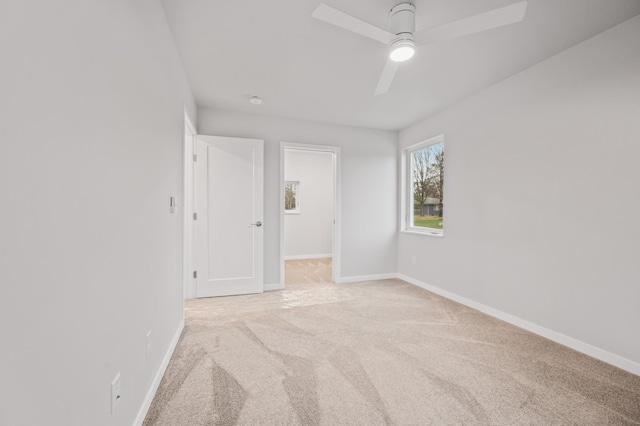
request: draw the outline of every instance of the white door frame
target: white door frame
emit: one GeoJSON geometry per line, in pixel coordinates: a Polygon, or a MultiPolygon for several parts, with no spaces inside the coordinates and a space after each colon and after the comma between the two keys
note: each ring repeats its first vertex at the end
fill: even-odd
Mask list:
{"type": "Polygon", "coordinates": [[[196,283],[193,276],[194,266],[194,258],[193,209],[194,150],[197,134],[196,130],[187,112],[186,108],[184,108],[183,148],[184,158],[183,216],[183,299],[196,298],[196,283]]]}
{"type": "Polygon", "coordinates": [[[299,143],[280,142],[280,201],[279,205],[280,219],[280,288],[285,289],[285,265],[284,234],[284,185],[285,181],[284,174],[284,168],[285,150],[311,151],[332,153],[333,162],[334,208],[334,221],[332,241],[332,276],[333,282],[340,282],[340,277],[341,219],[340,215],[341,209],[341,194],[340,190],[341,186],[340,167],[340,148],[335,146],[303,144],[299,143]]]}

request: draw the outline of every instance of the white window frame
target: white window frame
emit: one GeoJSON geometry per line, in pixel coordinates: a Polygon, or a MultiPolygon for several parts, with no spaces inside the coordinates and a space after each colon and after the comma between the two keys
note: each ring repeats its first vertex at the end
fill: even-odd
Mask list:
{"type": "Polygon", "coordinates": [[[403,196],[401,207],[401,216],[402,220],[401,227],[402,232],[437,237],[444,237],[444,225],[442,229],[412,226],[412,219],[414,215],[414,198],[411,153],[429,146],[439,144],[444,144],[444,134],[442,134],[406,147],[402,150],[402,163],[401,168],[403,187],[401,192],[403,196]]]}

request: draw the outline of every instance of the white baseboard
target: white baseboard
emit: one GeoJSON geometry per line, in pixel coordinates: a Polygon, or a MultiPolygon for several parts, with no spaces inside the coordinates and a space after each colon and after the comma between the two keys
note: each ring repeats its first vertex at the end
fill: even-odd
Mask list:
{"type": "Polygon", "coordinates": [[[602,361],[637,375],[640,375],[640,363],[635,362],[586,343],[515,316],[498,310],[429,284],[420,281],[403,274],[397,274],[397,278],[446,298],[457,302],[536,334],[555,342],[602,361]]]}
{"type": "Polygon", "coordinates": [[[274,291],[281,290],[285,287],[280,283],[273,283],[269,284],[264,284],[263,287],[263,291],[267,292],[268,291],[274,291]]]}
{"type": "Polygon", "coordinates": [[[311,259],[328,258],[332,258],[332,253],[327,253],[329,254],[320,254],[302,255],[298,255],[284,256],[284,260],[298,260],[311,259]]]}
{"type": "Polygon", "coordinates": [[[380,274],[360,276],[345,277],[341,277],[336,280],[336,283],[342,284],[343,283],[351,283],[368,281],[372,281],[390,279],[398,278],[398,273],[388,273],[386,274],[380,274]]]}
{"type": "Polygon", "coordinates": [[[134,422],[134,426],[141,426],[143,423],[166,370],[168,366],[184,328],[184,319],[180,324],[178,329],[172,340],[150,387],[143,403],[134,422]]]}

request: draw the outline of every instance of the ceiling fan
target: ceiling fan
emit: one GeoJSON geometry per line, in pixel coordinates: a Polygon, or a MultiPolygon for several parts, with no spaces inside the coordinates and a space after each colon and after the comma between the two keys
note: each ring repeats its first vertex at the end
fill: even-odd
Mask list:
{"type": "Polygon", "coordinates": [[[374,95],[379,95],[387,92],[399,67],[400,62],[406,61],[414,55],[416,46],[476,33],[522,21],[527,7],[527,0],[523,0],[509,5],[438,26],[415,31],[415,20],[416,6],[410,2],[402,2],[393,7],[389,13],[389,31],[384,30],[322,3],[312,12],[312,17],[377,41],[389,46],[389,55],[378,82],[374,95]]]}

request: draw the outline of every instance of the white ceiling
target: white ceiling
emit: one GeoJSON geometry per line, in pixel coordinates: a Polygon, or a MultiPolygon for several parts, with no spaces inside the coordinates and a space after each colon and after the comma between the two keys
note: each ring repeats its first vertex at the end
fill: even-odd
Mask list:
{"type": "MultiPolygon", "coordinates": [[[[524,22],[478,34],[421,47],[412,60],[402,64],[387,94],[373,97],[373,93],[388,52],[382,44],[312,18],[311,14],[322,0],[161,0],[172,32],[199,107],[384,129],[401,129],[640,13],[640,0],[530,0],[524,22]],[[249,95],[261,95],[265,101],[259,106],[249,104],[249,95]]],[[[444,23],[509,4],[516,0],[415,0],[417,29],[444,23]]],[[[388,10],[402,0],[323,0],[327,4],[386,30],[388,10]]]]}

